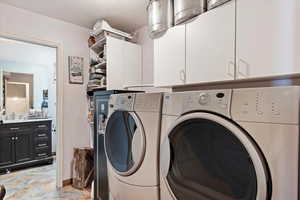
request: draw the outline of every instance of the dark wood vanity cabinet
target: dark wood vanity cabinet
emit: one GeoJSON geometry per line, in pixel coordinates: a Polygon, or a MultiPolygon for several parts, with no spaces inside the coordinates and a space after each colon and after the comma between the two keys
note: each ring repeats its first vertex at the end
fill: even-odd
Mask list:
{"type": "Polygon", "coordinates": [[[37,165],[49,163],[49,164],[53,162],[51,145],[52,147],[51,126],[51,120],[47,121],[29,122],[17,123],[13,123],[0,125],[0,172],[8,171],[32,166],[37,165]]]}
{"type": "Polygon", "coordinates": [[[14,164],[15,162],[15,144],[13,138],[13,136],[8,132],[2,132],[1,128],[0,130],[1,131],[0,136],[0,167],[4,166],[8,166],[14,164]]]}

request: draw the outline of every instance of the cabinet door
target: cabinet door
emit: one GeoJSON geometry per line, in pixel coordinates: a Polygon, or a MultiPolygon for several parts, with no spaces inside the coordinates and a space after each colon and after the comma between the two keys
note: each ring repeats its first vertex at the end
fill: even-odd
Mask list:
{"type": "Polygon", "coordinates": [[[201,15],[190,23],[186,24],[187,60],[187,70],[186,68],[187,83],[197,83],[217,81],[232,80],[234,79],[235,63],[234,65],[235,57],[235,1],[232,1],[201,15]]]}
{"type": "Polygon", "coordinates": [[[142,83],[142,51],[141,46],[133,43],[127,42],[124,41],[123,48],[123,69],[122,67],[123,72],[123,76],[122,76],[124,80],[123,87],[126,86],[132,86],[141,85],[142,83]]]}
{"type": "Polygon", "coordinates": [[[29,161],[32,159],[33,155],[33,150],[35,145],[33,143],[33,132],[29,129],[28,131],[25,127],[24,130],[22,130],[16,133],[15,142],[15,146],[16,162],[22,162],[29,161]]]}
{"type": "Polygon", "coordinates": [[[185,84],[185,25],[180,25],[170,28],[166,33],[166,34],[159,38],[154,41],[154,80],[155,86],[170,86],[181,85],[185,84]]]}
{"type": "Polygon", "coordinates": [[[0,166],[10,165],[15,163],[15,149],[14,138],[14,134],[9,132],[5,133],[4,131],[0,130],[0,166]]]}
{"type": "Polygon", "coordinates": [[[124,63],[123,62],[123,47],[124,41],[111,37],[107,37],[107,89],[110,90],[123,89],[124,77],[123,71],[122,71],[124,63]]]}
{"type": "Polygon", "coordinates": [[[256,0],[237,0],[237,67],[237,71],[238,79],[264,77],[276,76],[281,75],[299,73],[300,71],[300,59],[299,55],[300,49],[300,27],[299,23],[300,13],[300,2],[296,0],[295,1],[279,0],[270,0],[266,1],[256,0]]]}

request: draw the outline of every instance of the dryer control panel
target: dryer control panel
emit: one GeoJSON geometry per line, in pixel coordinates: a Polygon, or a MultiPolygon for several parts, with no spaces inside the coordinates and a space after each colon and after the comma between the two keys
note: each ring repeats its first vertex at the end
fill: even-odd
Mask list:
{"type": "Polygon", "coordinates": [[[134,102],[135,96],[137,94],[126,93],[128,94],[121,94],[111,95],[109,103],[109,107],[110,111],[113,110],[120,110],[129,111],[133,111],[134,102]]]}
{"type": "Polygon", "coordinates": [[[135,111],[146,112],[161,112],[162,97],[162,93],[138,93],[140,94],[136,94],[136,96],[134,104],[134,109],[135,111]]]}
{"type": "Polygon", "coordinates": [[[238,89],[233,89],[232,110],[232,116],[234,120],[239,121],[257,122],[264,123],[278,123],[295,124],[299,124],[299,111],[300,91],[300,87],[296,86],[292,86],[288,87],[280,87],[260,88],[238,89]]]}

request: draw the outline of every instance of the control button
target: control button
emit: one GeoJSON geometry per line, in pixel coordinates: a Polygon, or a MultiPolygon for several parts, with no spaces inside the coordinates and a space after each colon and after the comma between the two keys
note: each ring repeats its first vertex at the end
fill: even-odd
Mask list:
{"type": "Polygon", "coordinates": [[[124,100],[123,98],[121,101],[121,105],[122,103],[124,105],[126,102],[125,98],[124,100]]]}
{"type": "Polygon", "coordinates": [[[220,107],[224,109],[228,108],[227,107],[227,104],[221,104],[220,107]]]}
{"type": "Polygon", "coordinates": [[[263,111],[257,111],[258,116],[259,115],[263,115],[264,114],[263,111]]]}
{"type": "Polygon", "coordinates": [[[242,110],[242,114],[245,115],[247,115],[249,113],[248,110],[242,110]]]}
{"type": "Polygon", "coordinates": [[[209,101],[209,95],[206,93],[201,93],[199,97],[199,104],[204,105],[208,103],[209,101]]]}
{"type": "Polygon", "coordinates": [[[222,98],[226,95],[223,93],[217,93],[216,96],[218,98],[222,98]]]}

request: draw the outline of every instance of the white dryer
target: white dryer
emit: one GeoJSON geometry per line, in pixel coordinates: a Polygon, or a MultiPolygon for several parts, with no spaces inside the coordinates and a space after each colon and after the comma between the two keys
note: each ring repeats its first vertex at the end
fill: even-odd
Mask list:
{"type": "Polygon", "coordinates": [[[299,174],[299,109],[300,87],[280,87],[278,88],[263,88],[203,91],[165,94],[164,98],[162,122],[162,132],[160,161],[161,175],[161,200],[298,200],[299,174]]]}
{"type": "Polygon", "coordinates": [[[137,94],[124,94],[112,95],[109,103],[110,107],[108,120],[105,135],[105,148],[108,161],[109,191],[111,199],[116,200],[132,200],[136,199],[151,200],[159,200],[159,155],[160,135],[161,119],[162,97],[162,93],[139,93],[137,94]]]}

